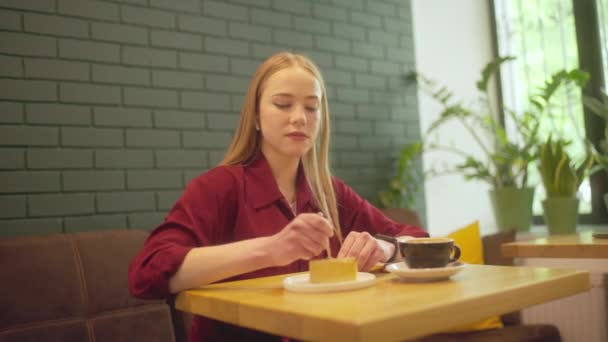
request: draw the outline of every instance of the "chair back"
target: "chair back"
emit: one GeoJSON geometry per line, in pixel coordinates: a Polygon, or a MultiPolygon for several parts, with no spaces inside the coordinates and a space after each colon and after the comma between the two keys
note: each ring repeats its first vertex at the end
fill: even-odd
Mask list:
{"type": "Polygon", "coordinates": [[[422,228],[422,224],[420,218],[416,212],[410,209],[406,208],[386,208],[381,210],[387,217],[394,221],[398,223],[415,226],[422,228]]]}

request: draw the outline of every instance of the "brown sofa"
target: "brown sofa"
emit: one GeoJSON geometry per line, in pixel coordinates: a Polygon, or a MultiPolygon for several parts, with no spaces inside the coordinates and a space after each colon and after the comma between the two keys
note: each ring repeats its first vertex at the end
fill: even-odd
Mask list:
{"type": "Polygon", "coordinates": [[[127,268],[129,262],[143,245],[147,233],[142,231],[111,231],[24,237],[0,239],[0,268],[3,279],[0,283],[0,342],[54,341],[137,342],[174,342],[175,338],[169,305],[162,301],[147,301],[135,299],[129,295],[127,283],[127,268]]]}
{"type": "MultiPolygon", "coordinates": [[[[128,263],[144,243],[147,233],[142,231],[119,230],[111,231],[10,238],[0,240],[0,268],[3,280],[0,284],[2,310],[0,312],[0,342],[57,341],[93,341],[98,342],[113,341],[156,341],[161,342],[186,341],[191,316],[172,311],[169,305],[162,301],[147,301],[135,299],[129,295],[127,284],[127,271],[128,263]]],[[[482,341],[560,341],[559,331],[552,325],[520,325],[518,313],[503,316],[506,327],[502,329],[468,333],[432,335],[416,341],[421,342],[482,341]]],[[[500,254],[500,244],[514,239],[514,231],[483,237],[486,264],[511,265],[513,260],[503,258],[500,254]]]]}

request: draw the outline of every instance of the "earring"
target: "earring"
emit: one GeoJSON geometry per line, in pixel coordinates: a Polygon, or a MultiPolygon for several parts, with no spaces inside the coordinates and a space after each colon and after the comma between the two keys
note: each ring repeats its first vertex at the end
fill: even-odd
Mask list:
{"type": "Polygon", "coordinates": [[[256,125],[256,129],[255,127],[256,131],[260,131],[260,127],[256,125]]]}

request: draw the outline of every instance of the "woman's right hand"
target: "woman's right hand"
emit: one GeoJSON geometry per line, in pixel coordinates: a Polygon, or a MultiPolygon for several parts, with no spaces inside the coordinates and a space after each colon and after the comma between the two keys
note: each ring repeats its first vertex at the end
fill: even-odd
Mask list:
{"type": "Polygon", "coordinates": [[[318,255],[328,247],[329,237],[333,236],[333,227],[329,220],[318,214],[310,213],[304,213],[297,216],[290,222],[279,232],[272,236],[271,251],[276,266],[282,266],[287,265],[299,259],[309,260],[318,255]]]}

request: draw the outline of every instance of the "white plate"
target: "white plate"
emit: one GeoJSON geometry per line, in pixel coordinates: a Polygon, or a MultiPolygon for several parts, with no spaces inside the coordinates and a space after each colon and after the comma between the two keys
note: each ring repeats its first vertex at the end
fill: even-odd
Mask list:
{"type": "Polygon", "coordinates": [[[356,280],[351,281],[328,283],[312,283],[309,281],[309,273],[287,277],[283,281],[283,285],[286,290],[294,292],[312,293],[329,292],[343,291],[357,289],[372,286],[375,282],[376,277],[374,274],[363,272],[358,272],[356,280]]]}
{"type": "Polygon", "coordinates": [[[466,264],[461,262],[454,262],[445,267],[437,268],[423,268],[415,269],[409,268],[405,262],[400,262],[391,264],[385,267],[387,271],[395,274],[403,279],[415,281],[434,281],[446,279],[460,271],[464,268],[466,264]]]}

